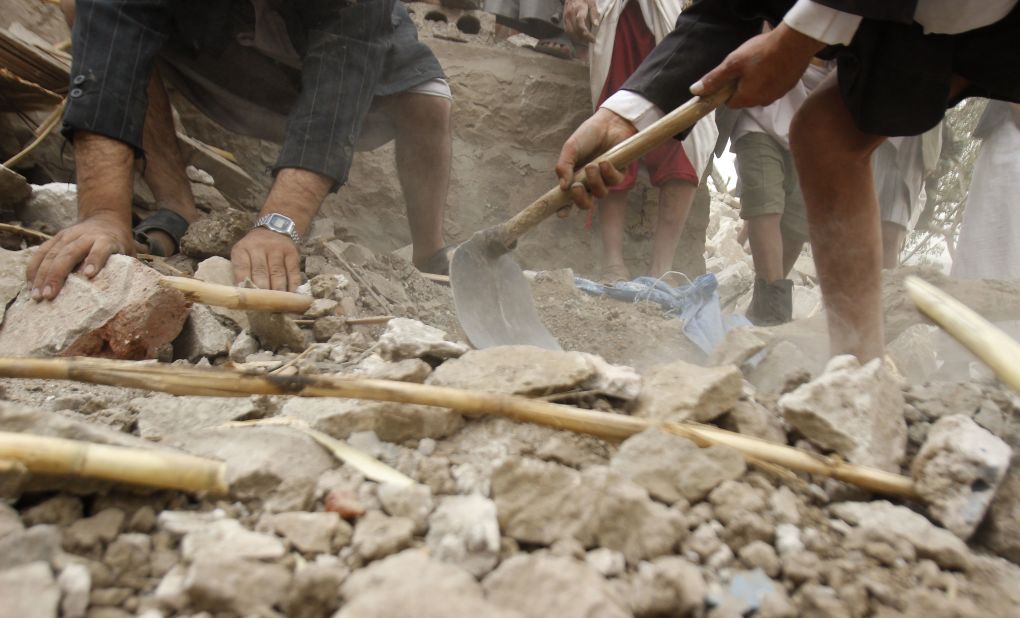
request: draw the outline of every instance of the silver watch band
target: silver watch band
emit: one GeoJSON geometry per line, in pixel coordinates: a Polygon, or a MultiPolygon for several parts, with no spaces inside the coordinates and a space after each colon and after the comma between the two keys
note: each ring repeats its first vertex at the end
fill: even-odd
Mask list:
{"type": "Polygon", "coordinates": [[[257,219],[252,229],[263,227],[271,231],[289,236],[295,244],[301,244],[301,238],[297,231],[295,222],[285,215],[278,213],[270,213],[257,219]]]}

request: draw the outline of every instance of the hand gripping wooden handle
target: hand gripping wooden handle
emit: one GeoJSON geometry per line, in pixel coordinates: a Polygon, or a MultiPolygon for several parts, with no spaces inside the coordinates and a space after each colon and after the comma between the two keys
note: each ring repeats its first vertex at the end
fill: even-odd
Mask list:
{"type": "MultiPolygon", "coordinates": [[[[594,162],[610,161],[619,170],[635,161],[675,135],[692,127],[699,120],[727,101],[734,92],[735,84],[729,84],[715,93],[704,97],[695,97],[659,120],[644,130],[637,133],[596,158],[594,162]]],[[[498,237],[508,247],[523,234],[571,202],[570,192],[561,190],[558,185],[506,222],[498,226],[498,237]]],[[[583,168],[574,175],[574,182],[584,182],[583,168]]]]}

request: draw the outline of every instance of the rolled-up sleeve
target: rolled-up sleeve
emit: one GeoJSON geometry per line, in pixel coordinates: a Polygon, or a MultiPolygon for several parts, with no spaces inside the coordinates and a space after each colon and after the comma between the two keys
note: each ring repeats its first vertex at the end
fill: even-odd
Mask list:
{"type": "Polygon", "coordinates": [[[78,129],[93,132],[127,143],[140,154],[147,103],[147,86],[157,54],[167,38],[171,22],[171,0],[77,0],[75,21],[72,31],[72,63],[67,107],[63,118],[62,133],[70,140],[78,129]]]}
{"type": "Polygon", "coordinates": [[[384,35],[392,29],[391,14],[394,0],[353,0],[348,2],[324,1],[301,3],[298,10],[300,20],[307,34],[307,46],[302,63],[302,87],[300,97],[288,117],[284,143],[274,169],[297,168],[309,170],[333,179],[335,188],[346,182],[356,142],[382,72],[385,53],[384,35]]]}

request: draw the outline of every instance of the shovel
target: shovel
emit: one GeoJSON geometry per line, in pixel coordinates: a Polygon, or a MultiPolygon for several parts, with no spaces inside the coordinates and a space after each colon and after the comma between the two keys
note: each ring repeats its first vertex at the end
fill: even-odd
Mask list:
{"type": "MultiPolygon", "coordinates": [[[[535,308],[528,283],[521,269],[510,253],[519,237],[553,214],[571,203],[570,193],[557,186],[506,222],[477,232],[466,242],[456,248],[450,264],[450,281],[458,320],[472,345],[478,349],[501,345],[531,345],[553,350],[561,350],[560,345],[542,323],[535,308]]],[[[733,94],[734,86],[730,85],[711,95],[694,98],[644,130],[639,132],[595,159],[595,163],[609,160],[617,169],[625,167],[675,135],[690,128],[699,120],[727,100],[733,94]]],[[[584,182],[584,174],[582,169],[574,175],[574,182],[584,182]]]]}

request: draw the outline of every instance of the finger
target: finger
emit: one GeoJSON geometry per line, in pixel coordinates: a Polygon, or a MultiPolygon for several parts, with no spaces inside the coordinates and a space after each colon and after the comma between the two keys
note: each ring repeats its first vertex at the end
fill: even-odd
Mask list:
{"type": "Polygon", "coordinates": [[[706,96],[714,93],[727,83],[739,78],[741,75],[740,65],[728,58],[722,63],[693,84],[690,88],[691,93],[698,96],[706,96]]]}
{"type": "Polygon", "coordinates": [[[80,238],[62,246],[59,250],[50,252],[50,256],[45,259],[36,278],[36,287],[40,289],[40,295],[43,300],[52,300],[59,294],[68,276],[89,252],[94,243],[90,240],[85,238],[80,238]]]}
{"type": "Polygon", "coordinates": [[[257,288],[264,289],[270,289],[271,284],[269,274],[269,268],[266,254],[262,249],[257,252],[248,251],[251,262],[251,279],[257,288]]]}
{"type": "Polygon", "coordinates": [[[591,194],[598,198],[604,198],[608,193],[608,189],[600,171],[600,167],[594,163],[590,163],[584,167],[584,173],[588,190],[591,194]]]}
{"type": "Polygon", "coordinates": [[[591,195],[586,189],[582,183],[574,183],[570,188],[571,196],[575,204],[580,208],[586,210],[593,208],[594,203],[591,195]]]}
{"type": "Polygon", "coordinates": [[[599,168],[602,177],[605,181],[607,186],[614,186],[622,182],[625,176],[623,172],[616,168],[613,164],[608,161],[604,161],[600,163],[599,168]]]}
{"type": "Polygon", "coordinates": [[[251,259],[247,251],[243,248],[235,246],[231,252],[231,260],[233,268],[235,283],[239,284],[250,278],[252,269],[251,264],[251,259]]]}
{"type": "Polygon", "coordinates": [[[284,261],[287,274],[288,285],[287,290],[295,293],[302,281],[302,274],[300,270],[300,260],[297,251],[287,251],[284,256],[284,261]]]}
{"type": "Polygon", "coordinates": [[[33,282],[40,267],[46,256],[52,251],[59,241],[59,236],[49,239],[44,243],[34,252],[27,265],[26,272],[26,281],[30,283],[33,282]]]}
{"type": "Polygon", "coordinates": [[[560,180],[560,189],[566,191],[572,183],[577,155],[576,148],[571,137],[567,141],[561,150],[555,169],[556,173],[560,180]]]}
{"type": "Polygon", "coordinates": [[[268,254],[267,259],[270,285],[271,289],[279,291],[287,291],[288,287],[288,273],[283,254],[278,252],[268,254]]]}
{"type": "Polygon", "coordinates": [[[94,277],[98,272],[104,268],[111,254],[116,253],[118,248],[114,242],[104,238],[102,238],[93,243],[90,251],[83,261],[81,271],[83,275],[90,279],[94,277]]]}

